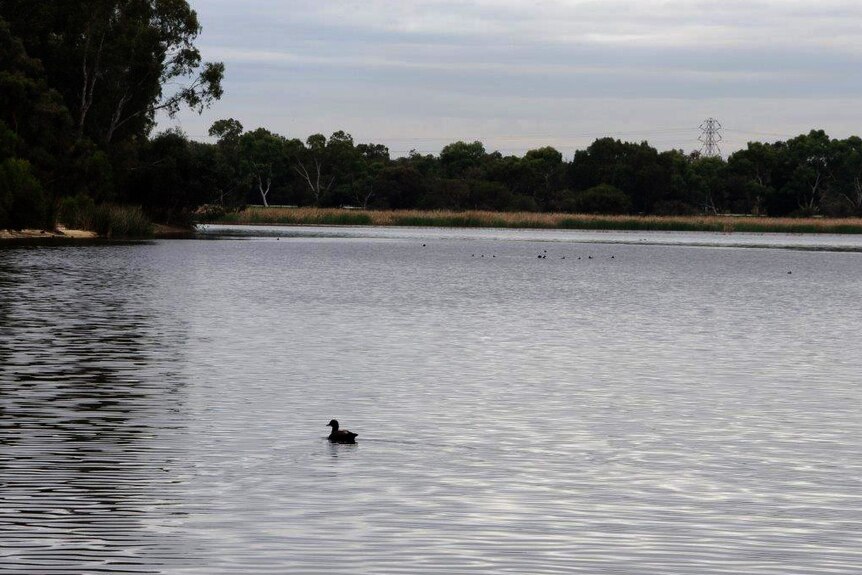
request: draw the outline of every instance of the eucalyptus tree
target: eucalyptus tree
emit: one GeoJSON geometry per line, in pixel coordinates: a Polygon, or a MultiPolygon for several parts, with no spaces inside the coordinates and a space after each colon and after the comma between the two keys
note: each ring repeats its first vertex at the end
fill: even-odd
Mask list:
{"type": "Polygon", "coordinates": [[[185,106],[200,111],[222,96],[223,63],[203,62],[202,55],[194,43],[201,30],[197,15],[186,0],[105,0],[34,2],[30,0],[0,0],[0,16],[8,20],[14,33],[20,37],[29,53],[43,62],[49,84],[59,91],[72,114],[79,137],[88,137],[102,146],[147,134],[153,125],[157,113],[175,114],[185,106]]]}
{"type": "Polygon", "coordinates": [[[409,209],[417,208],[429,192],[429,178],[425,176],[417,169],[411,165],[402,162],[383,168],[375,175],[374,186],[376,196],[375,201],[380,207],[394,209],[409,209]]]}
{"type": "Polygon", "coordinates": [[[327,144],[326,137],[321,134],[315,134],[308,137],[305,146],[297,149],[293,157],[293,169],[307,185],[312,196],[314,205],[320,205],[322,197],[329,192],[335,179],[328,171],[329,167],[327,160],[327,144]]]}
{"type": "Polygon", "coordinates": [[[587,149],[577,151],[569,168],[568,182],[571,189],[576,192],[592,188],[601,184],[608,184],[624,192],[632,200],[632,209],[637,212],[649,213],[662,201],[673,182],[672,174],[673,162],[662,156],[646,142],[637,143],[625,142],[611,138],[601,138],[592,143],[587,149]]]}
{"type": "Polygon", "coordinates": [[[258,129],[242,134],[238,139],[241,172],[258,192],[264,207],[269,205],[268,197],[273,188],[273,184],[286,178],[288,169],[290,141],[263,128],[258,129]]]}
{"type": "Polygon", "coordinates": [[[839,205],[837,210],[840,215],[847,215],[862,216],[862,138],[855,136],[846,139],[833,142],[833,164],[830,171],[834,180],[832,195],[839,205]]]}
{"type": "Polygon", "coordinates": [[[208,132],[209,136],[217,138],[214,162],[212,169],[217,175],[213,188],[215,195],[215,202],[221,206],[232,205],[238,206],[244,204],[246,188],[240,152],[240,139],[244,130],[243,125],[237,120],[230,118],[219,120],[213,123],[208,132]]]}
{"type": "Polygon", "coordinates": [[[51,222],[53,202],[49,202],[46,190],[53,199],[63,188],[60,183],[60,175],[63,170],[62,160],[71,145],[71,120],[59,94],[47,84],[41,63],[27,54],[20,40],[12,34],[8,24],[0,18],[0,227],[48,226],[51,222]]]}
{"type": "Polygon", "coordinates": [[[372,181],[364,175],[368,162],[384,156],[388,159],[388,150],[384,147],[371,144],[360,147],[355,145],[353,138],[349,133],[340,130],[331,134],[328,140],[323,134],[314,134],[308,137],[304,146],[295,149],[292,157],[293,169],[308,188],[315,206],[327,203],[337,203],[359,199],[365,205],[373,195],[373,190],[369,190],[372,181]]]}
{"type": "Polygon", "coordinates": [[[727,175],[730,185],[737,190],[737,195],[748,196],[748,211],[758,215],[771,208],[775,209],[775,200],[777,195],[776,186],[780,185],[783,178],[779,172],[780,162],[784,150],[784,145],[758,142],[749,142],[745,148],[730,155],[727,162],[728,166],[727,175]]]}
{"type": "Polygon", "coordinates": [[[391,162],[388,148],[383,145],[371,143],[367,144],[359,144],[355,146],[357,160],[354,165],[356,170],[351,187],[353,199],[359,207],[368,208],[370,203],[377,195],[376,183],[381,172],[387,168],[391,162]]]}
{"type": "Polygon", "coordinates": [[[786,142],[786,168],[789,178],[782,191],[787,195],[795,197],[797,205],[801,213],[812,214],[819,212],[821,200],[827,192],[830,182],[830,169],[834,149],[828,135],[823,130],[813,130],[808,134],[798,136],[786,142]]]}
{"type": "Polygon", "coordinates": [[[553,147],[548,146],[542,148],[534,149],[527,152],[521,162],[531,182],[529,194],[539,206],[547,206],[553,192],[562,187],[563,169],[563,161],[562,154],[553,147]]]}
{"type": "Polygon", "coordinates": [[[483,144],[477,141],[470,143],[458,141],[444,147],[439,154],[439,160],[444,176],[450,178],[462,179],[477,178],[481,176],[481,170],[486,157],[486,151],[483,144]]]}

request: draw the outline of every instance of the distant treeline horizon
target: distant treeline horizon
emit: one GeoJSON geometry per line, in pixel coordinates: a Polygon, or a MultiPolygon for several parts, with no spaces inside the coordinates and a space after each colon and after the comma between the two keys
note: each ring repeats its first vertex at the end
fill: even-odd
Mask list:
{"type": "MultiPolygon", "coordinates": [[[[228,208],[250,204],[331,207],[348,206],[372,209],[423,209],[564,212],[613,214],[686,215],[733,213],[754,215],[851,217],[862,215],[862,138],[832,139],[820,129],[785,141],[770,143],[752,142],[726,159],[674,150],[660,152],[646,141],[630,142],[601,137],[567,161],[557,149],[546,145],[515,156],[487,151],[481,141],[450,143],[437,154],[414,153],[393,159],[383,144],[357,143],[344,131],[309,136],[306,140],[285,137],[263,128],[248,131],[235,119],[217,121],[209,131],[216,144],[191,141],[179,130],[168,130],[151,139],[152,145],[180,153],[196,152],[209,157],[206,163],[222,172],[214,178],[222,185],[215,202],[228,208]]],[[[167,153],[158,151],[153,160],[167,153]]]]}
{"type": "Polygon", "coordinates": [[[99,213],[118,214],[123,210],[98,210],[99,205],[140,206],[151,219],[168,223],[188,222],[199,205],[214,205],[229,211],[252,203],[325,207],[352,206],[373,209],[432,209],[674,215],[734,213],[776,216],[862,216],[862,138],[833,139],[820,130],[775,143],[752,142],[726,159],[675,150],[659,151],[647,142],[629,142],[602,137],[568,159],[553,147],[540,147],[516,156],[487,151],[481,142],[452,142],[436,154],[413,153],[394,159],[383,144],[358,143],[345,131],[299,139],[280,135],[263,128],[248,130],[234,119],[219,120],[209,129],[215,143],[193,141],[176,129],[153,135],[156,113],[173,114],[185,108],[201,112],[222,97],[223,63],[205,61],[194,43],[202,28],[186,0],[113,0],[34,3],[28,0],[0,0],[0,228],[50,227],[60,220],[92,227],[99,213]]]}

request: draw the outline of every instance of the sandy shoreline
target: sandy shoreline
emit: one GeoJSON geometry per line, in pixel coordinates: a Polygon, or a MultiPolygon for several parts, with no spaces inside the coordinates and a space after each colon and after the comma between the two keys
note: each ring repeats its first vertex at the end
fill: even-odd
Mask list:
{"type": "MultiPolygon", "coordinates": [[[[107,239],[93,231],[76,229],[69,229],[64,226],[60,225],[53,231],[34,229],[14,230],[0,229],[0,241],[7,240],[69,239],[107,239]]],[[[186,228],[161,224],[154,224],[151,238],[187,238],[194,235],[194,231],[186,228]]]]}
{"type": "Polygon", "coordinates": [[[51,231],[34,229],[14,230],[0,230],[0,240],[40,239],[55,238],[84,239],[95,239],[99,237],[95,232],[84,230],[68,229],[62,226],[58,226],[56,230],[51,231]]]}

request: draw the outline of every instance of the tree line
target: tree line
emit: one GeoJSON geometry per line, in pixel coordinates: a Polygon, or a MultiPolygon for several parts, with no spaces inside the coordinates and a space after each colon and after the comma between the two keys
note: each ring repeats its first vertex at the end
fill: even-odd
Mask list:
{"type": "Polygon", "coordinates": [[[482,142],[453,142],[436,154],[411,153],[394,159],[383,144],[358,143],[345,131],[299,138],[282,136],[263,128],[248,130],[234,118],[217,121],[210,127],[211,144],[192,140],[176,129],[151,136],[157,113],[174,114],[184,107],[201,112],[222,96],[223,63],[204,61],[194,42],[202,29],[187,0],[103,0],[43,2],[0,0],[0,227],[48,227],[58,220],[65,207],[111,203],[142,206],[152,219],[168,222],[184,221],[201,204],[230,210],[247,205],[352,206],[374,209],[427,209],[665,214],[862,215],[862,138],[833,139],[820,130],[775,143],[750,143],[724,160],[676,150],[660,151],[649,145],[602,137],[567,159],[553,147],[541,147],[517,156],[486,150],[482,142]]]}
{"type": "Polygon", "coordinates": [[[862,216],[862,138],[831,139],[823,130],[775,143],[752,142],[726,159],[675,150],[660,152],[646,142],[634,143],[601,137],[568,160],[554,147],[541,147],[516,156],[487,151],[481,142],[454,142],[435,155],[412,152],[407,157],[391,158],[385,145],[355,142],[350,134],[340,130],[327,137],[318,133],[303,140],[281,136],[262,128],[245,132],[240,122],[230,119],[217,121],[208,132],[218,141],[212,144],[189,141],[181,132],[171,131],[153,137],[148,148],[151,166],[167,157],[171,159],[148,171],[158,186],[140,180],[142,203],[155,187],[174,198],[183,191],[195,197],[189,204],[212,203],[228,208],[245,205],[348,206],[375,209],[433,209],[515,211],[556,211],[585,213],[683,215],[732,213],[777,216],[799,215],[862,216]]]}

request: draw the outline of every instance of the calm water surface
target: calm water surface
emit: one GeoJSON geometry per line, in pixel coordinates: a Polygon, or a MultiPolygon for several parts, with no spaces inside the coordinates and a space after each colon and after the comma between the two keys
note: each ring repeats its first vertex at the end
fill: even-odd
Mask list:
{"type": "Polygon", "coordinates": [[[0,248],[0,573],[331,574],[431,573],[748,574],[859,574],[862,561],[862,358],[860,351],[862,240],[850,238],[689,234],[324,229],[294,228],[238,239],[0,248]],[[333,416],[361,435],[356,446],[330,446],[325,425],[333,416]]]}

